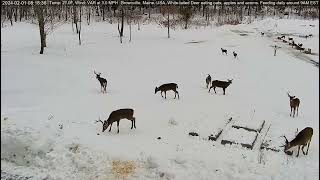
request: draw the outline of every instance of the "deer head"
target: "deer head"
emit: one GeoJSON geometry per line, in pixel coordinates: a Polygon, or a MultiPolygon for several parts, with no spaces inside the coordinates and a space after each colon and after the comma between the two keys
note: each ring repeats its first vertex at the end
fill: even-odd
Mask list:
{"type": "Polygon", "coordinates": [[[291,100],[295,98],[295,96],[291,96],[288,91],[287,94],[290,99],[291,100]]]}
{"type": "Polygon", "coordinates": [[[95,73],[97,80],[98,78],[99,80],[101,73],[96,73],[94,70],[94,75],[95,73]]]}
{"type": "Polygon", "coordinates": [[[109,125],[108,121],[105,120],[104,123],[99,117],[99,120],[96,120],[96,124],[97,122],[101,122],[103,127],[102,132],[103,132],[107,129],[110,124],[109,125]]]}
{"type": "Polygon", "coordinates": [[[157,86],[155,89],[155,95],[159,90],[159,88],[157,86]]]}

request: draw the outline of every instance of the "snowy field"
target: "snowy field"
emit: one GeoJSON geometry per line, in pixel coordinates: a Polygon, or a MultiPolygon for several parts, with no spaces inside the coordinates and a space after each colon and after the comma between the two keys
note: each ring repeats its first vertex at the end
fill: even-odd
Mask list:
{"type": "Polygon", "coordinates": [[[156,25],[142,25],[141,30],[133,25],[132,42],[128,42],[129,28],[125,26],[124,44],[120,44],[116,24],[94,23],[82,26],[82,46],[78,45],[78,37],[69,24],[62,25],[47,37],[47,47],[43,55],[39,54],[40,39],[37,25],[19,23],[1,28],[1,179],[12,176],[23,179],[72,179],[76,180],[99,179],[166,179],[189,180],[199,179],[244,180],[271,179],[275,180],[296,179],[319,179],[319,68],[305,58],[319,62],[319,55],[297,55],[298,51],[283,43],[275,40],[281,33],[289,34],[314,52],[319,52],[319,21],[280,19],[267,19],[245,24],[172,31],[170,40],[166,38],[167,32],[156,25]],[[301,130],[309,125],[314,131],[308,155],[289,156],[282,152],[259,150],[266,129],[271,124],[266,139],[272,139],[274,144],[280,145],[285,142],[281,135],[286,135],[289,140],[293,138],[297,128],[301,130]],[[252,150],[236,145],[222,145],[220,140],[238,132],[231,133],[231,126],[235,121],[224,127],[226,122],[231,117],[236,120],[244,119],[250,127],[265,119],[265,125],[252,150]],[[121,108],[133,108],[137,129],[130,129],[132,123],[127,120],[120,121],[120,133],[117,134],[115,123],[111,132],[101,133],[102,128],[101,123],[94,123],[99,117],[105,120],[112,111],[121,108]],[[226,96],[220,87],[209,93],[205,86],[205,77],[210,73],[213,79],[224,80],[233,79],[232,83],[226,90],[226,96]],[[167,92],[167,99],[163,99],[160,94],[154,94],[155,87],[168,82],[177,82],[180,99],[173,99],[175,93],[167,92]],[[287,91],[301,99],[298,117],[290,117],[289,99],[287,95],[287,91]],[[107,94],[100,93],[100,85],[93,72],[99,71],[108,81],[107,94]],[[217,141],[208,141],[207,137],[220,128],[225,128],[217,141]],[[312,38],[298,40],[298,34],[313,34],[312,38]],[[280,45],[277,56],[273,56],[273,47],[276,43],[280,45]],[[189,131],[199,133],[198,137],[188,136],[189,131]],[[228,55],[222,55],[220,48],[228,49],[228,55]],[[238,53],[238,59],[233,59],[232,50],[238,53]],[[261,36],[259,32],[266,32],[266,36],[261,36]]]}

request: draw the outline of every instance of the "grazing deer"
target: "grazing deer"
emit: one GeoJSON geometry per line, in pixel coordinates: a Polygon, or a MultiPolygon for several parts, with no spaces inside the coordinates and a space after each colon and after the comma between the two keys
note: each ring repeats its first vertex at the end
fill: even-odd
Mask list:
{"type": "Polygon", "coordinates": [[[294,39],[289,37],[288,39],[289,41],[294,39]]]}
{"type": "Polygon", "coordinates": [[[298,115],[298,109],[300,104],[300,100],[294,96],[291,96],[289,93],[288,91],[287,93],[290,100],[290,109],[291,107],[290,118],[292,114],[293,111],[293,118],[295,115],[296,109],[297,111],[297,117],[298,115]]]}
{"type": "Polygon", "coordinates": [[[177,90],[178,86],[176,83],[167,83],[169,84],[164,84],[160,86],[155,88],[155,94],[159,91],[161,91],[161,95],[163,98],[162,92],[164,92],[165,94],[165,98],[166,100],[166,91],[167,91],[171,90],[175,92],[175,96],[174,99],[176,98],[176,94],[178,94],[178,100],[179,98],[179,94],[177,90]]]}
{"type": "Polygon", "coordinates": [[[131,124],[131,129],[136,128],[135,121],[135,117],[133,117],[134,111],[133,109],[121,109],[111,112],[111,113],[108,118],[108,119],[103,122],[99,119],[99,120],[95,122],[101,122],[103,127],[102,132],[104,132],[108,127],[110,125],[109,133],[111,130],[111,129],[113,122],[117,121],[117,126],[118,130],[117,133],[119,133],[119,123],[121,119],[126,119],[130,120],[132,125],[131,124]]]}
{"type": "Polygon", "coordinates": [[[234,58],[237,58],[237,53],[233,51],[233,54],[234,58]]]}
{"type": "Polygon", "coordinates": [[[300,47],[302,47],[304,45],[301,43],[297,45],[300,47]]]}
{"type": "Polygon", "coordinates": [[[287,41],[285,39],[281,40],[285,43],[287,43],[287,41]]]}
{"type": "Polygon", "coordinates": [[[215,88],[218,87],[222,88],[223,90],[223,95],[225,95],[225,89],[231,84],[233,79],[229,80],[228,78],[228,81],[222,81],[216,80],[212,81],[211,87],[209,89],[209,94],[212,87],[213,88],[215,93],[216,93],[216,92],[215,88]]]}
{"type": "Polygon", "coordinates": [[[208,74],[207,78],[206,79],[206,88],[209,88],[211,82],[211,78],[212,79],[210,75],[208,74]]]}
{"type": "Polygon", "coordinates": [[[299,132],[293,140],[289,142],[285,136],[281,136],[285,138],[285,145],[279,147],[284,147],[284,152],[286,152],[290,149],[296,146],[298,146],[298,152],[296,156],[297,158],[299,155],[300,148],[302,145],[302,149],[301,149],[304,155],[307,155],[308,153],[309,147],[312,137],[313,133],[313,129],[310,127],[306,127],[306,128],[299,132]],[[304,148],[308,143],[307,152],[304,152],[304,148]]]}
{"type": "Polygon", "coordinates": [[[281,39],[286,37],[284,36],[286,35],[283,35],[282,34],[281,39]]]}
{"type": "Polygon", "coordinates": [[[101,92],[105,93],[104,92],[106,93],[107,80],[104,78],[100,77],[101,73],[96,73],[94,70],[94,75],[95,73],[96,77],[100,83],[101,87],[101,92]]]}
{"type": "Polygon", "coordinates": [[[225,53],[227,56],[227,49],[225,49],[221,48],[222,54],[225,53]]]}

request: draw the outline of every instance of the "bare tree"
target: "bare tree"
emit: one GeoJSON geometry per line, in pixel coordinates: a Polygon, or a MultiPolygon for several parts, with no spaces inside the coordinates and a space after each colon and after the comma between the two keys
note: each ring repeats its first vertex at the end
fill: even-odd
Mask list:
{"type": "Polygon", "coordinates": [[[45,42],[46,37],[44,27],[45,23],[44,18],[43,6],[35,6],[34,9],[37,16],[38,20],[40,35],[41,43],[41,47],[40,54],[43,54],[44,50],[44,47],[46,47],[46,40],[45,42]]]}
{"type": "Polygon", "coordinates": [[[184,22],[185,26],[184,24],[184,29],[187,29],[188,28],[188,24],[190,20],[193,15],[192,7],[190,6],[184,6],[186,7],[181,7],[180,12],[181,17],[184,22]]]}
{"type": "Polygon", "coordinates": [[[80,11],[79,9],[80,13],[79,11],[80,16],[79,14],[80,17],[79,18],[79,26],[78,33],[79,45],[81,45],[81,29],[82,15],[82,6],[79,7],[80,11]]]}
{"type": "Polygon", "coordinates": [[[121,10],[121,29],[119,26],[119,17],[118,20],[118,30],[120,38],[120,43],[122,43],[123,32],[124,24],[124,10],[122,6],[120,12],[121,10]]]}

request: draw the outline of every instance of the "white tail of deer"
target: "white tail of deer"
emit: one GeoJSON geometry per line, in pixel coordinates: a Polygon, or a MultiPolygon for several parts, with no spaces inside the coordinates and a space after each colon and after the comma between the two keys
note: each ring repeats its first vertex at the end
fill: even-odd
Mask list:
{"type": "Polygon", "coordinates": [[[313,129],[310,127],[306,127],[306,128],[299,132],[293,140],[289,142],[285,136],[283,136],[285,139],[285,145],[284,145],[280,147],[284,147],[284,152],[288,152],[291,148],[298,146],[298,152],[296,156],[297,158],[299,155],[300,148],[302,145],[302,149],[301,149],[304,155],[307,155],[308,153],[309,147],[312,137],[313,133],[313,129]],[[308,143],[307,152],[304,152],[304,148],[308,143]]]}

